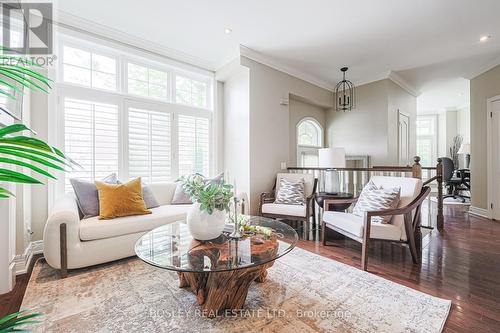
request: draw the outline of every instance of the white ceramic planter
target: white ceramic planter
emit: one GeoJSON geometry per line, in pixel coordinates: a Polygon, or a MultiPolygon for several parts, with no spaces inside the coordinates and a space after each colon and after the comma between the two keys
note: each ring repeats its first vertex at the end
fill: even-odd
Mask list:
{"type": "Polygon", "coordinates": [[[205,211],[200,211],[200,203],[194,203],[190,209],[187,214],[187,224],[190,232],[195,239],[200,240],[209,240],[217,238],[221,235],[225,225],[226,217],[226,211],[215,211],[211,214],[205,211]]]}

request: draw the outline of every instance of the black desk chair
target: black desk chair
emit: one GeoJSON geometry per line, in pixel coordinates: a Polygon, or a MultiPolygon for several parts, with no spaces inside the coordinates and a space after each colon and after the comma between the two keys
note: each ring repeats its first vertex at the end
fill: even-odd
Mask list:
{"type": "Polygon", "coordinates": [[[447,189],[447,193],[444,198],[452,197],[455,199],[459,198],[463,202],[464,202],[471,197],[467,196],[461,193],[465,191],[470,191],[470,170],[466,169],[461,169],[455,170],[453,160],[447,157],[442,157],[443,171],[443,181],[447,189]]]}

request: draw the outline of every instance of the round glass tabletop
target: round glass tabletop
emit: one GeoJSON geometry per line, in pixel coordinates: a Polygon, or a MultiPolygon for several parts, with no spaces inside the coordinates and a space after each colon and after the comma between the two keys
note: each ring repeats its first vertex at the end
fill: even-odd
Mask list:
{"type": "Polygon", "coordinates": [[[287,224],[263,217],[251,216],[248,221],[248,225],[266,227],[272,229],[271,237],[260,233],[247,233],[240,239],[231,239],[226,232],[217,238],[209,241],[200,241],[193,239],[184,221],[180,221],[159,227],[143,235],[136,243],[135,250],[138,257],[147,263],[165,269],[181,272],[210,272],[225,271],[261,265],[274,260],[291,251],[295,246],[298,240],[298,236],[295,230],[287,224]]]}

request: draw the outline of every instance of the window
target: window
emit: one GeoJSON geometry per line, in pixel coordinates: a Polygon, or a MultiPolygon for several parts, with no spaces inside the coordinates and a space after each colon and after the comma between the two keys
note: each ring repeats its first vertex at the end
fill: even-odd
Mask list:
{"type": "Polygon", "coordinates": [[[167,113],[131,108],[128,109],[128,142],[129,178],[141,177],[146,182],[167,181],[171,179],[171,115],[167,113]]]}
{"type": "Polygon", "coordinates": [[[210,154],[212,133],[211,124],[212,112],[209,108],[213,94],[213,78],[210,73],[202,74],[198,70],[190,74],[185,67],[178,73],[176,68],[141,56],[133,49],[129,53],[103,45],[96,44],[64,35],[60,41],[59,47],[63,55],[59,61],[57,89],[59,105],[58,112],[65,130],[55,135],[62,139],[67,154],[82,166],[64,175],[58,185],[59,191],[72,191],[68,179],[74,177],[91,180],[100,179],[115,171],[123,182],[140,176],[145,182],[172,181],[183,175],[198,172],[210,177],[211,164],[214,159],[210,154]],[[182,103],[177,103],[177,95],[182,96],[182,103]]]}
{"type": "Polygon", "coordinates": [[[167,72],[154,69],[138,65],[131,63],[127,63],[127,76],[128,80],[127,82],[128,92],[136,95],[153,97],[167,100],[168,84],[168,74],[167,72]]]}
{"type": "Polygon", "coordinates": [[[206,118],[202,118],[184,115],[180,115],[178,119],[178,123],[179,141],[178,145],[179,155],[179,174],[184,175],[194,173],[200,173],[204,175],[209,175],[209,120],[206,118]]]}
{"type": "Polygon", "coordinates": [[[91,101],[68,98],[65,98],[63,107],[64,113],[64,124],[65,150],[66,154],[79,163],[81,167],[71,171],[67,174],[65,187],[67,192],[71,190],[71,186],[68,180],[74,177],[83,178],[89,180],[100,179],[105,177],[112,172],[118,172],[119,158],[119,144],[118,139],[119,135],[118,124],[118,105],[97,103],[91,101]]]}
{"type": "Polygon", "coordinates": [[[116,64],[116,59],[106,56],[93,53],[80,49],[67,46],[64,46],[63,53],[64,60],[63,65],[64,81],[66,82],[99,89],[110,90],[116,90],[117,85],[116,64]]]}
{"type": "Polygon", "coordinates": [[[318,148],[323,147],[323,130],[319,123],[313,118],[306,117],[300,121],[297,126],[297,162],[299,166],[306,167],[317,167],[319,162],[318,155],[318,148]]]}
{"type": "Polygon", "coordinates": [[[434,165],[437,158],[437,119],[436,115],[427,115],[423,116],[418,116],[416,121],[417,143],[417,155],[422,158],[420,162],[422,166],[430,166],[434,165]]]}
{"type": "Polygon", "coordinates": [[[181,76],[176,76],[175,84],[176,86],[176,92],[175,97],[176,103],[184,104],[202,108],[208,108],[208,87],[207,83],[188,78],[181,76]]]}

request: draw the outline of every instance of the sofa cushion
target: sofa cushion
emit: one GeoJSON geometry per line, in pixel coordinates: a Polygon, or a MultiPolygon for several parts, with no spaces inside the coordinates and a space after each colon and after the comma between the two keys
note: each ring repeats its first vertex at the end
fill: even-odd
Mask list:
{"type": "MultiPolygon", "coordinates": [[[[364,234],[364,224],[363,217],[348,213],[332,211],[325,211],[323,217],[324,222],[329,226],[335,227],[357,237],[362,238],[364,234]]],[[[371,222],[370,238],[381,239],[385,239],[397,241],[402,240],[406,240],[406,235],[403,233],[401,228],[392,224],[388,224],[376,222],[371,222]]]]}
{"type": "Polygon", "coordinates": [[[154,194],[149,185],[145,184],[142,184],[142,195],[147,209],[154,208],[160,206],[154,195],[154,194]]]}
{"type": "Polygon", "coordinates": [[[306,205],[306,199],[304,189],[304,179],[300,179],[299,181],[293,182],[289,181],[284,178],[280,178],[280,184],[279,189],[276,194],[276,198],[275,203],[278,204],[301,205],[306,205]]]}
{"type": "Polygon", "coordinates": [[[154,196],[159,204],[160,205],[170,205],[176,188],[176,183],[174,182],[153,182],[148,184],[148,186],[151,190],[153,192],[154,196]]]}
{"type": "Polygon", "coordinates": [[[100,211],[99,214],[99,219],[113,219],[119,217],[138,215],[151,214],[151,211],[147,210],[142,194],[141,179],[140,177],[123,184],[109,184],[97,181],[95,183],[98,190],[100,211]]]}
{"type": "MultiPolygon", "coordinates": [[[[372,211],[376,211],[392,209],[396,208],[399,202],[400,191],[400,187],[389,188],[377,187],[371,180],[363,189],[353,210],[353,214],[359,216],[363,217],[365,212],[372,211]]],[[[393,216],[372,216],[372,222],[389,223],[393,216]]]]}
{"type": "Polygon", "coordinates": [[[272,214],[277,215],[282,215],[302,217],[306,217],[306,205],[297,205],[283,204],[270,203],[262,205],[262,213],[272,214]]]}
{"type": "MultiPolygon", "coordinates": [[[[82,179],[76,178],[71,178],[70,182],[73,188],[77,201],[78,206],[84,218],[88,218],[90,217],[99,215],[99,205],[98,192],[94,181],[90,181],[82,179]]],[[[118,182],[117,178],[115,173],[113,173],[102,179],[103,182],[111,184],[117,184],[118,182]]]]}
{"type": "Polygon", "coordinates": [[[99,220],[97,216],[81,220],[79,233],[81,241],[88,241],[115,237],[130,234],[149,231],[157,227],[177,221],[185,219],[187,212],[192,205],[165,205],[150,209],[153,214],[122,217],[111,220],[99,220]]]}
{"type": "Polygon", "coordinates": [[[176,188],[171,202],[172,205],[187,204],[192,204],[191,198],[189,196],[185,191],[183,188],[183,185],[181,181],[177,182],[176,188]]]}

